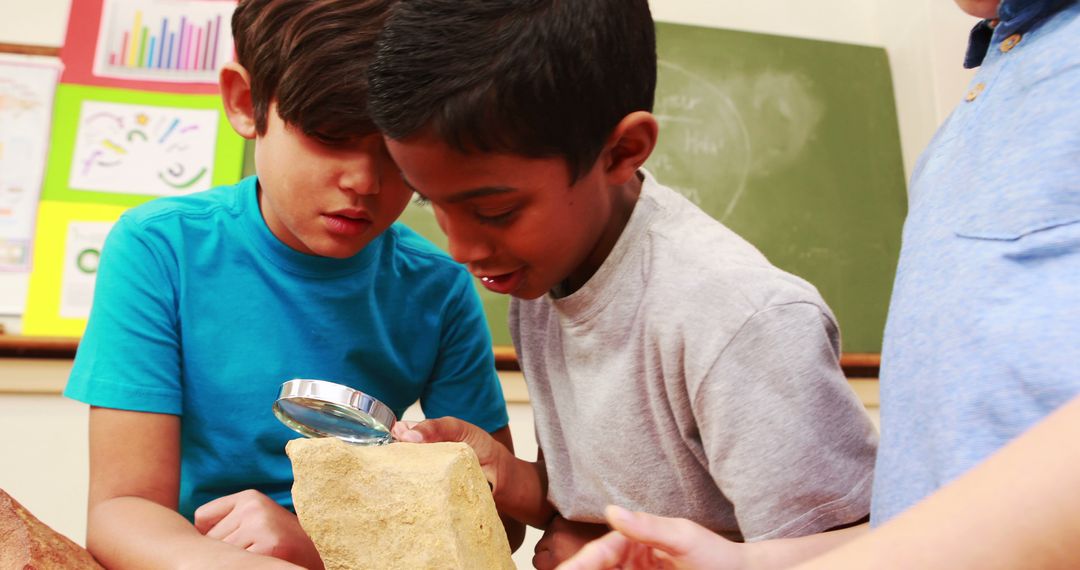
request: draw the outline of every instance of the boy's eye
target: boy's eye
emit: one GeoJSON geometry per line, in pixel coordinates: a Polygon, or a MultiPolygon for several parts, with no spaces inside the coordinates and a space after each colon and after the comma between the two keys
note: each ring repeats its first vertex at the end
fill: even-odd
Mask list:
{"type": "Polygon", "coordinates": [[[509,208],[497,211],[493,210],[489,211],[481,210],[477,210],[475,213],[476,218],[483,224],[498,225],[504,224],[510,221],[516,212],[516,208],[509,208]]]}
{"type": "Polygon", "coordinates": [[[340,147],[348,145],[355,140],[351,137],[330,135],[316,132],[309,136],[321,145],[332,147],[340,147]]]}

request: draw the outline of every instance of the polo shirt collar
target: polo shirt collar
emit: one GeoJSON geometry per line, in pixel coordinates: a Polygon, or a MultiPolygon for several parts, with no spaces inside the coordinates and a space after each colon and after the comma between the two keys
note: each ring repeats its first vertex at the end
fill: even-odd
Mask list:
{"type": "Polygon", "coordinates": [[[1067,5],[1077,0],[1003,0],[998,9],[998,18],[993,20],[981,20],[971,31],[968,48],[964,61],[964,67],[970,69],[981,65],[989,49],[995,33],[1000,37],[1007,36],[1028,31],[1067,5]]]}

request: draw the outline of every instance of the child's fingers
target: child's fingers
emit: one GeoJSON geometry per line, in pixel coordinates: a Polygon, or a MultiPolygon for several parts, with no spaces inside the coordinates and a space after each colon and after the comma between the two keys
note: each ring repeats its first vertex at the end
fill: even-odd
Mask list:
{"type": "Polygon", "coordinates": [[[411,421],[398,421],[391,427],[391,435],[395,440],[400,441],[419,443],[422,442],[422,434],[413,430],[413,427],[418,423],[411,421]]]}
{"type": "MultiPolygon", "coordinates": [[[[205,535],[210,531],[235,508],[237,500],[237,495],[233,494],[218,498],[199,507],[194,514],[194,526],[200,533],[205,535]]],[[[214,538],[220,538],[229,533],[226,533],[214,538]]]]}
{"type": "Polygon", "coordinates": [[[422,441],[429,442],[464,442],[475,448],[475,444],[480,443],[484,436],[489,437],[491,436],[479,428],[460,419],[449,417],[431,419],[418,423],[411,429],[422,436],[422,441]]]}
{"type": "Polygon", "coordinates": [[[234,511],[219,521],[205,532],[203,533],[206,537],[215,539],[232,544],[236,544],[236,542],[230,541],[241,527],[241,517],[233,515],[234,511]]]}
{"type": "MultiPolygon", "coordinates": [[[[258,554],[270,554],[256,549],[256,547],[261,548],[253,537],[248,536],[250,533],[246,532],[238,525],[228,525],[236,527],[229,533],[220,539],[224,542],[258,554]]],[[[222,526],[229,521],[227,520],[218,526],[222,526]]],[[[207,534],[208,537],[215,538],[207,534]]]]}
{"type": "Polygon", "coordinates": [[[605,515],[612,528],[622,533],[629,539],[660,550],[675,556],[686,555],[699,537],[710,531],[688,520],[676,518],[666,518],[639,512],[632,512],[614,505],[609,505],[605,510],[605,515]]]}

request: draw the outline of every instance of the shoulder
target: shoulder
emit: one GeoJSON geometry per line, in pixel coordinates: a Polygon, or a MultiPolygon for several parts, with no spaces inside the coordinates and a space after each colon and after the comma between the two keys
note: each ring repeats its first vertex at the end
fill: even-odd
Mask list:
{"type": "Polygon", "coordinates": [[[250,178],[233,185],[221,186],[208,190],[182,196],[159,198],[128,210],[120,218],[128,228],[150,231],[171,224],[199,225],[201,223],[214,223],[215,218],[238,216],[243,207],[241,198],[246,191],[254,192],[254,179],[250,178]]]}
{"type": "Polygon", "coordinates": [[[395,222],[386,232],[389,246],[392,250],[392,258],[398,271],[421,275],[427,275],[436,281],[450,277],[468,281],[469,274],[464,267],[453,260],[448,254],[441,250],[431,242],[401,222],[395,222]]]}
{"type": "MultiPolygon", "coordinates": [[[[1006,91],[1009,96],[1009,103],[1017,106],[1032,105],[1037,109],[1056,103],[1054,112],[1080,113],[1070,92],[1080,85],[1080,3],[1072,2],[1057,13],[1020,35],[1022,39],[1016,47],[1004,53],[993,54],[1000,65],[989,65],[990,69],[996,70],[1000,67],[1001,76],[1012,85],[1006,91]]],[[[996,78],[979,74],[979,78],[984,80],[993,88],[996,78]]],[[[1048,121],[1045,126],[1049,127],[1054,124],[1048,121]]],[[[1066,122],[1065,127],[1071,127],[1072,123],[1066,122]]]]}
{"type": "Polygon", "coordinates": [[[815,307],[825,314],[831,314],[816,288],[804,279],[775,267],[756,247],[670,189],[661,187],[663,195],[658,218],[651,228],[645,243],[642,271],[647,296],[679,315],[698,318],[722,315],[727,323],[740,324],[755,314],[789,304],[803,304],[815,307]]]}

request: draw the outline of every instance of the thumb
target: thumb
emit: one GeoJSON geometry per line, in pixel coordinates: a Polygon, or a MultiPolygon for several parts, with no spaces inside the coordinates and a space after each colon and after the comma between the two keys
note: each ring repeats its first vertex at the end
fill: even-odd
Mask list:
{"type": "Polygon", "coordinates": [[[655,548],[674,556],[686,555],[695,542],[695,537],[700,537],[702,532],[709,533],[706,529],[686,519],[661,517],[641,512],[632,512],[614,505],[609,505],[605,510],[605,515],[613,529],[618,531],[633,541],[655,548]]]}
{"type": "Polygon", "coordinates": [[[411,431],[419,434],[422,442],[462,442],[472,445],[483,439],[479,435],[489,435],[479,428],[462,420],[451,417],[443,417],[445,418],[429,419],[412,426],[411,431]]]}

